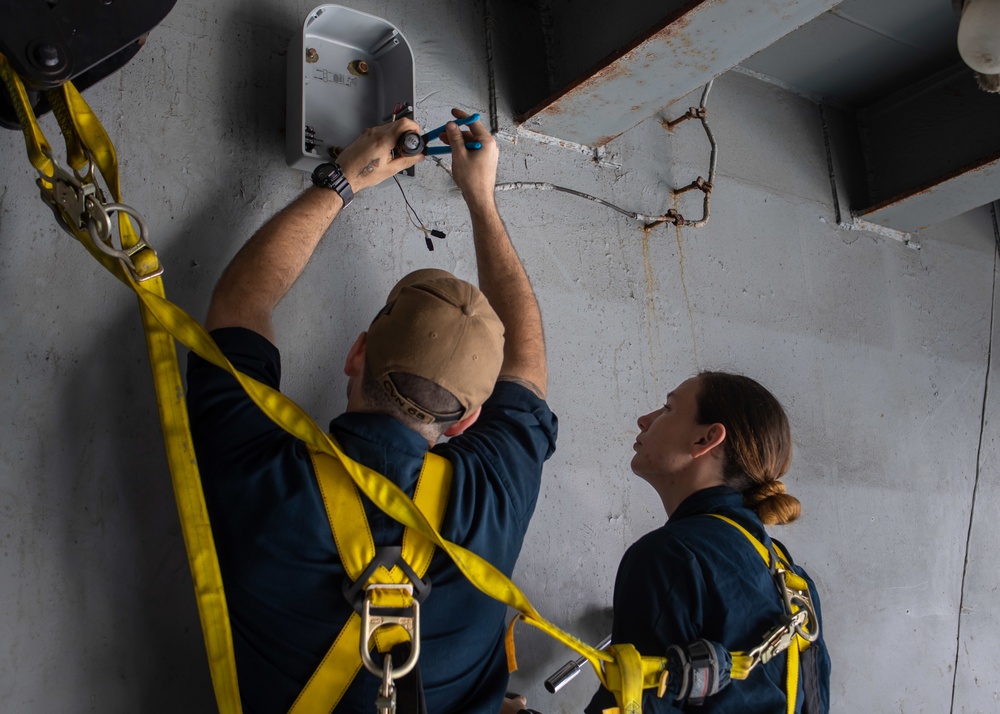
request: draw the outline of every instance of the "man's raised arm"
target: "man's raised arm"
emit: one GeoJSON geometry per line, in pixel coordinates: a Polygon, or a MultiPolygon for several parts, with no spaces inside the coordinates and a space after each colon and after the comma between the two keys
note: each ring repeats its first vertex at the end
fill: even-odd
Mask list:
{"type": "MultiPolygon", "coordinates": [[[[482,143],[480,150],[467,150],[461,129],[453,122],[447,125],[448,144],[452,147],[452,173],[470,210],[476,251],[479,286],[505,326],[505,350],[499,379],[519,382],[544,399],[547,386],[547,372],[541,316],[534,293],[522,264],[511,242],[496,205],[494,195],[498,154],[498,148],[494,139],[479,121],[469,125],[472,140],[482,143]]],[[[467,115],[455,109],[452,113],[459,118],[467,115]]]]}
{"type": "MultiPolygon", "coordinates": [[[[207,329],[238,326],[251,329],[275,344],[272,316],[274,309],[301,274],[322,238],[343,207],[343,201],[337,191],[326,188],[312,187],[272,218],[243,246],[224,271],[215,288],[206,320],[207,329]]],[[[410,119],[401,120],[367,130],[341,153],[337,161],[354,194],[375,185],[421,160],[422,156],[392,158],[392,150],[400,136],[407,131],[420,131],[418,125],[410,119]]]]}

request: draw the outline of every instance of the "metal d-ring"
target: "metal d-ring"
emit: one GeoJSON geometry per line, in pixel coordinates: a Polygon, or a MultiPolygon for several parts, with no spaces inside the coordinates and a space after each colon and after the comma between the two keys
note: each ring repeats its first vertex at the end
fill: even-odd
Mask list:
{"type": "Polygon", "coordinates": [[[87,230],[95,247],[104,254],[121,261],[135,280],[140,282],[160,275],[163,271],[162,264],[156,272],[144,275],[138,273],[132,258],[142,250],[153,250],[146,239],[149,232],[147,223],[135,209],[125,204],[118,203],[102,204],[94,199],[87,202],[88,214],[87,230]],[[124,213],[135,220],[139,229],[139,238],[135,245],[127,249],[115,249],[112,240],[111,216],[115,213],[124,213]]]}
{"type": "MultiPolygon", "coordinates": [[[[388,615],[372,615],[372,591],[376,589],[387,590],[402,590],[412,595],[413,591],[412,584],[375,584],[369,586],[362,606],[360,648],[361,660],[367,670],[377,677],[384,677],[387,673],[373,661],[368,650],[368,644],[373,633],[381,627],[392,625],[400,625],[410,636],[410,650],[409,657],[400,667],[394,668],[391,674],[391,678],[400,678],[408,674],[416,666],[420,653],[420,617],[419,602],[415,599],[411,600],[409,608],[411,612],[410,616],[388,615]]],[[[379,608],[375,609],[406,609],[404,608],[379,608]]]]}

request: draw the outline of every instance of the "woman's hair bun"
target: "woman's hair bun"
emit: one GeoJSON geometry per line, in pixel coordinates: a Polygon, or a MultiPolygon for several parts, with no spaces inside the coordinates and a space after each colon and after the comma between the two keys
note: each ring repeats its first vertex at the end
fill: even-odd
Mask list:
{"type": "Polygon", "coordinates": [[[744,493],[744,501],[747,506],[756,512],[764,525],[781,525],[791,523],[801,515],[801,503],[797,498],[786,493],[784,484],[779,481],[772,481],[744,493]]]}
{"type": "Polygon", "coordinates": [[[755,485],[743,493],[744,499],[748,505],[755,505],[770,498],[786,493],[786,487],[784,483],[778,480],[770,480],[755,485]]]}

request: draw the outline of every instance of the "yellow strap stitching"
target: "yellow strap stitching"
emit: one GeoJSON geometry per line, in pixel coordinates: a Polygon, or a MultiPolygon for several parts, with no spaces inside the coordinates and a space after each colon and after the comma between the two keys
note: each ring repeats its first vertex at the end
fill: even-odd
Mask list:
{"type": "Polygon", "coordinates": [[[289,710],[289,714],[313,714],[317,712],[330,712],[342,697],[362,666],[358,648],[361,634],[361,622],[359,614],[353,611],[347,622],[335,639],[333,644],[289,710]],[[349,656],[354,653],[353,661],[349,656]]]}
{"type": "Polygon", "coordinates": [[[331,455],[310,450],[310,455],[338,554],[348,576],[353,581],[358,579],[375,556],[375,546],[365,514],[360,494],[354,484],[344,478],[343,469],[338,469],[339,461],[331,455]]]}
{"type": "Polygon", "coordinates": [[[46,91],[46,96],[59,125],[65,142],[67,163],[76,171],[82,170],[86,165],[88,161],[74,123],[73,119],[70,115],[70,110],[65,101],[62,88],[46,91]]]}
{"type": "MultiPolygon", "coordinates": [[[[452,477],[452,464],[445,458],[428,450],[415,488],[413,500],[418,509],[426,515],[429,521],[436,529],[440,529],[447,508],[452,477]]],[[[413,529],[406,529],[403,534],[402,547],[402,557],[419,576],[423,576],[430,564],[435,547],[432,542],[413,529]]]]}

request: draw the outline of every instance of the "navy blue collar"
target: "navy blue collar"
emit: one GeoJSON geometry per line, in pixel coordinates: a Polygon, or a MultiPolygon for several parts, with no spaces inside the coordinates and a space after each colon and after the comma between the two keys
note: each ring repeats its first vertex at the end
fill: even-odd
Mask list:
{"type": "Polygon", "coordinates": [[[689,517],[712,513],[726,516],[734,520],[745,528],[766,546],[769,542],[770,538],[756,513],[745,506],[742,493],[728,486],[717,486],[700,490],[687,497],[677,508],[667,522],[672,523],[689,517]]]}
{"type": "Polygon", "coordinates": [[[744,508],[742,494],[728,486],[717,486],[700,490],[690,495],[678,506],[670,517],[670,521],[676,521],[687,517],[716,511],[721,508],[727,510],[744,508]]]}
{"type": "Polygon", "coordinates": [[[331,421],[329,431],[351,459],[363,461],[361,450],[354,445],[358,441],[367,442],[368,448],[390,451],[422,459],[428,450],[427,440],[421,435],[405,426],[393,417],[384,414],[364,412],[345,412],[331,421]],[[344,434],[354,438],[343,438],[344,434]]]}

